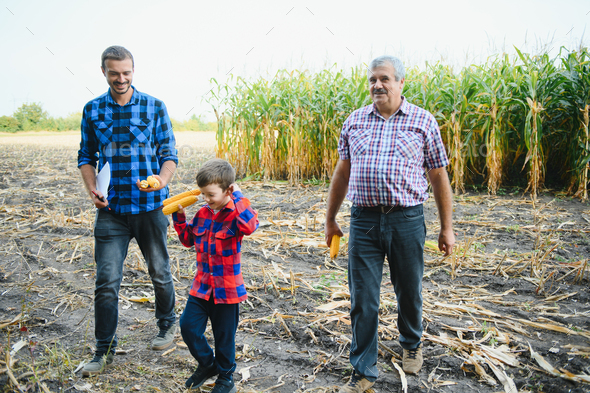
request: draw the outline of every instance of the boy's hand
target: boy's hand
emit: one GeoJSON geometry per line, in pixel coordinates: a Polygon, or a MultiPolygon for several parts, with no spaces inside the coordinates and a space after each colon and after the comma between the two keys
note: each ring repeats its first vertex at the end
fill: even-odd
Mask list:
{"type": "Polygon", "coordinates": [[[237,191],[241,191],[241,188],[236,184],[238,183],[232,183],[229,187],[232,194],[233,194],[233,192],[237,191]]]}
{"type": "Polygon", "coordinates": [[[178,204],[178,209],[177,214],[183,214],[184,216],[185,212],[183,206],[180,204],[178,204]]]}

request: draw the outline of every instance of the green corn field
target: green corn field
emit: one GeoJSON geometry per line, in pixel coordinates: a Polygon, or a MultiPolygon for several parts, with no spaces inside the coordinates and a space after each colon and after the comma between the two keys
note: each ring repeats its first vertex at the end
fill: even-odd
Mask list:
{"type": "MultiPolygon", "coordinates": [[[[503,184],[522,185],[534,198],[548,180],[582,199],[587,199],[589,149],[590,73],[590,53],[586,47],[570,53],[563,49],[557,57],[551,59],[548,54],[532,55],[516,50],[516,57],[506,55],[489,59],[485,64],[467,66],[458,71],[444,64],[428,64],[422,69],[414,67],[407,69],[404,95],[408,101],[429,110],[437,119],[450,161],[448,169],[454,191],[458,193],[464,192],[466,185],[485,186],[490,194],[496,194],[503,184]]],[[[255,176],[266,179],[282,179],[294,183],[307,179],[325,180],[330,177],[338,157],[337,148],[338,138],[343,122],[352,111],[371,103],[366,74],[366,65],[345,72],[334,67],[317,73],[281,70],[271,79],[246,80],[239,77],[222,85],[213,80],[215,87],[210,101],[218,118],[217,155],[230,161],[241,176],[255,176]]]]}

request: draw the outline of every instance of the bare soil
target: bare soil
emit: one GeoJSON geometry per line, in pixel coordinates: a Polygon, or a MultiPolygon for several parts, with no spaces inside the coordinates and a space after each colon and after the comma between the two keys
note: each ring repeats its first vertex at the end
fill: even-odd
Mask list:
{"type": "MultiPolygon", "coordinates": [[[[546,191],[535,204],[521,192],[499,196],[471,193],[455,197],[454,215],[458,246],[453,256],[445,259],[433,248],[439,226],[433,199],[424,204],[428,233],[424,287],[424,366],[418,375],[399,376],[401,348],[398,343],[396,304],[386,265],[381,290],[379,378],[374,386],[374,392],[402,392],[407,381],[407,392],[495,392],[515,390],[522,392],[590,392],[590,384],[579,381],[590,375],[590,299],[587,261],[590,254],[590,205],[546,191]]],[[[95,273],[92,230],[95,210],[86,196],[76,166],[78,133],[64,135],[0,136],[0,391],[180,392],[196,365],[178,333],[173,347],[164,351],[150,351],[149,344],[157,332],[154,318],[153,291],[141,253],[134,241],[129,249],[120,296],[119,347],[114,363],[100,377],[82,378],[78,368],[92,357],[94,341],[93,289],[95,273]]],[[[291,186],[283,182],[246,181],[240,185],[259,213],[260,229],[243,243],[243,268],[250,299],[242,304],[237,341],[237,367],[235,375],[239,392],[336,392],[351,374],[348,356],[351,336],[348,313],[349,299],[346,277],[346,237],[341,244],[341,255],[333,262],[328,257],[322,234],[328,186],[319,183],[291,186]]],[[[195,187],[194,178],[198,165],[214,155],[213,133],[177,133],[181,151],[180,164],[171,187],[173,194],[195,187]]],[[[180,315],[183,309],[195,269],[194,250],[184,248],[170,229],[169,247],[180,315]]],[[[347,233],[350,206],[346,202],[338,218],[347,233]]],[[[211,390],[212,380],[201,391],[211,390]]]]}

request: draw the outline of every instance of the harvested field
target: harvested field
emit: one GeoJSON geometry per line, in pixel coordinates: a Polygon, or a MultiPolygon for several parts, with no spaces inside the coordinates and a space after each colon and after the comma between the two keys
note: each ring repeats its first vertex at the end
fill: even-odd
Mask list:
{"type": "MultiPolygon", "coordinates": [[[[590,254],[590,205],[544,193],[536,204],[521,194],[500,196],[465,194],[455,198],[455,225],[458,247],[452,257],[443,259],[435,247],[438,222],[433,198],[424,205],[428,230],[424,287],[424,366],[418,376],[402,376],[395,298],[386,267],[382,287],[379,368],[382,372],[374,388],[374,392],[586,392],[590,390],[590,303],[588,258],[590,254]]],[[[120,294],[119,347],[114,363],[100,377],[82,378],[78,369],[92,357],[94,320],[93,315],[94,266],[92,229],[95,211],[84,192],[76,164],[78,133],[62,135],[0,136],[0,376],[1,391],[180,392],[196,365],[178,333],[174,346],[165,351],[154,352],[147,348],[156,332],[151,283],[141,254],[135,242],[130,247],[120,294]]],[[[239,392],[335,392],[351,373],[348,354],[351,336],[348,316],[349,296],[346,279],[346,238],[341,239],[341,256],[331,262],[322,238],[327,186],[304,184],[293,188],[285,183],[249,181],[239,184],[259,212],[260,229],[243,242],[243,268],[250,299],[242,305],[237,341],[237,367],[235,375],[239,392]]],[[[193,188],[196,168],[213,154],[214,133],[177,133],[181,162],[171,186],[173,194],[193,188]]],[[[177,314],[182,312],[195,268],[195,251],[184,248],[170,230],[169,249],[177,296],[177,314]]],[[[347,233],[350,205],[345,202],[338,219],[347,233]]],[[[210,391],[213,380],[201,390],[210,391]]]]}

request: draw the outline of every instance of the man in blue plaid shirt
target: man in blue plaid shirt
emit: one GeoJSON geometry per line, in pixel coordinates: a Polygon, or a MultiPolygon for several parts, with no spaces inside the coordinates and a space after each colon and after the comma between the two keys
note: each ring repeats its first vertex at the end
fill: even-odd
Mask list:
{"type": "Polygon", "coordinates": [[[110,88],[108,92],[88,102],[84,108],[81,126],[81,141],[78,156],[78,163],[86,190],[97,209],[94,231],[95,241],[96,280],[95,295],[95,323],[96,351],[93,360],[85,365],[82,374],[86,376],[100,373],[112,362],[117,344],[118,296],[123,273],[123,264],[127,254],[130,240],[135,238],[147,263],[155,293],[155,316],[158,321],[159,333],[152,343],[152,349],[159,350],[169,347],[173,342],[176,318],[174,311],[175,295],[166,244],[168,221],[161,209],[163,200],[168,196],[168,186],[178,163],[175,146],[175,140],[166,108],[163,102],[139,91],[132,85],[134,66],[133,55],[126,49],[119,46],[111,46],[104,51],[101,58],[101,69],[110,88]],[[96,163],[100,171],[108,162],[112,173],[107,195],[103,195],[96,187],[96,163]],[[143,189],[139,187],[139,181],[153,175],[159,182],[159,187],[143,189]]]}

